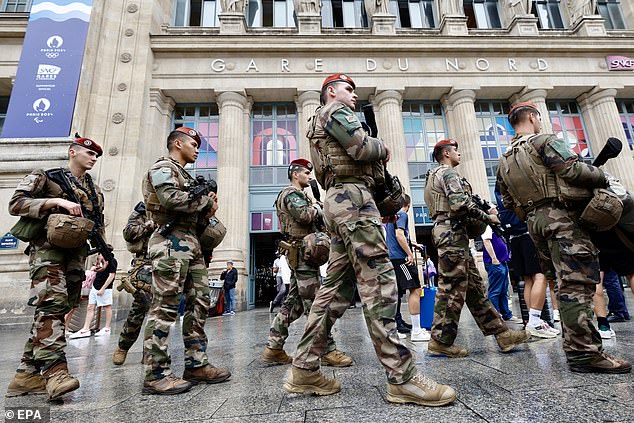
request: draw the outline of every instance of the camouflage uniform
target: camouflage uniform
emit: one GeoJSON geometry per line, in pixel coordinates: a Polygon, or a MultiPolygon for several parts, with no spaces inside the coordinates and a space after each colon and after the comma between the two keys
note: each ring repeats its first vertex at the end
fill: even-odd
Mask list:
{"type": "Polygon", "coordinates": [[[332,239],[327,276],[313,303],[303,335],[299,342],[293,366],[311,371],[319,368],[320,358],[327,348],[327,336],[336,320],[341,317],[352,301],[355,282],[363,304],[363,310],[369,332],[378,357],[385,369],[389,382],[400,384],[409,381],[416,373],[411,352],[397,337],[395,320],[397,289],[394,271],[388,256],[388,252],[381,226],[381,217],[374,200],[372,190],[376,179],[382,177],[383,162],[387,153],[382,141],[367,135],[353,111],[342,103],[333,102],[317,110],[308,133],[311,145],[311,157],[318,181],[327,189],[324,205],[324,218],[332,239]]]}
{"type": "MultiPolygon", "coordinates": [[[[523,210],[527,215],[527,222],[529,233],[537,248],[542,269],[549,279],[558,278],[558,299],[560,310],[564,341],[563,345],[569,364],[584,364],[603,350],[600,336],[593,324],[592,300],[599,277],[598,251],[591,241],[588,231],[579,225],[579,217],[584,206],[567,207],[554,196],[558,195],[553,190],[553,196],[523,210]]],[[[581,162],[566,141],[558,139],[555,135],[524,136],[518,135],[513,139],[511,147],[501,160],[497,176],[505,207],[517,210],[522,207],[512,194],[515,183],[509,175],[501,170],[505,160],[512,160],[514,147],[518,148],[525,143],[529,145],[538,165],[546,167],[546,177],[560,178],[560,182],[551,184],[553,189],[558,190],[565,186],[586,190],[588,200],[592,194],[591,188],[607,186],[606,176],[601,169],[581,162]]],[[[536,181],[540,175],[531,175],[536,181]]],[[[532,172],[533,168],[525,171],[532,172]]]]}
{"type": "MultiPolygon", "coordinates": [[[[275,318],[271,327],[267,346],[272,349],[282,349],[288,336],[288,329],[291,324],[304,314],[308,315],[317,292],[321,284],[319,268],[304,261],[301,249],[301,241],[304,236],[316,230],[315,224],[319,216],[319,212],[303,192],[291,185],[280,192],[276,202],[277,213],[283,228],[283,233],[288,241],[298,246],[297,265],[291,267],[291,280],[288,294],[275,318]]],[[[326,353],[336,350],[336,345],[329,330],[326,353]]]]}
{"type": "Polygon", "coordinates": [[[130,276],[135,276],[135,280],[129,281],[135,286],[136,290],[131,308],[120,335],[118,344],[119,348],[126,351],[130,349],[140,334],[143,322],[152,302],[152,293],[146,288],[151,288],[152,279],[151,272],[151,263],[148,259],[147,255],[149,239],[153,229],[146,226],[147,214],[134,210],[129,217],[126,225],[123,231],[124,238],[129,245],[134,245],[141,250],[136,253],[132,263],[133,268],[129,273],[130,276]]]}
{"type": "Polygon", "coordinates": [[[488,215],[477,207],[471,199],[471,187],[467,181],[459,175],[457,171],[444,163],[429,172],[425,189],[425,201],[430,210],[430,216],[435,223],[432,233],[432,240],[438,251],[438,284],[431,335],[432,339],[445,345],[453,345],[456,337],[462,308],[465,302],[480,329],[484,335],[495,335],[507,330],[506,325],[487,297],[484,284],[470,251],[467,229],[467,222],[489,222],[488,215]]]}
{"type": "Polygon", "coordinates": [[[171,233],[164,237],[156,229],[150,237],[148,248],[148,256],[152,263],[152,292],[153,298],[145,329],[144,350],[145,381],[150,381],[163,378],[171,374],[170,364],[171,359],[167,349],[167,342],[171,324],[176,320],[181,299],[185,297],[185,311],[182,330],[185,349],[185,369],[204,367],[208,364],[206,352],[207,342],[204,326],[210,305],[207,271],[196,230],[197,223],[207,207],[211,207],[213,200],[207,196],[191,201],[187,189],[196,182],[179,163],[169,158],[160,158],[149,170],[143,180],[143,191],[148,217],[161,227],[179,214],[178,222],[171,233]]]}
{"type": "MultiPolygon", "coordinates": [[[[30,242],[28,247],[31,284],[31,291],[27,305],[35,306],[34,321],[17,372],[35,373],[40,371],[47,378],[47,370],[61,367],[66,368],[66,358],[64,350],[66,346],[64,316],[72,309],[79,305],[82,283],[85,278],[85,261],[88,251],[88,243],[76,249],[58,248],[48,243],[45,230],[40,237],[30,242]]],[[[44,171],[36,170],[26,177],[18,186],[9,203],[9,211],[11,215],[45,219],[52,213],[60,213],[55,208],[42,212],[41,208],[49,198],[67,198],[60,186],[49,179],[44,171]]],[[[86,174],[76,180],[67,169],[66,171],[76,197],[80,200],[84,216],[93,220],[101,225],[100,230],[103,234],[103,196],[99,188],[94,184],[90,175],[86,174]]]]}

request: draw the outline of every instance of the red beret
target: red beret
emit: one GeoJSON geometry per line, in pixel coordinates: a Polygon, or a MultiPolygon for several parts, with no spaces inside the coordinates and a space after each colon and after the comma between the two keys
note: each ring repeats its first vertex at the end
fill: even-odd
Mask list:
{"type": "Polygon", "coordinates": [[[350,77],[345,74],[339,73],[328,76],[325,80],[322,85],[322,90],[328,85],[335,82],[344,82],[349,84],[354,88],[352,89],[356,89],[356,86],[354,82],[350,77]]]}
{"type": "Polygon", "coordinates": [[[187,135],[193,139],[197,142],[198,147],[200,147],[202,143],[202,139],[197,131],[191,128],[182,126],[184,127],[181,127],[177,128],[169,134],[171,135],[175,132],[179,132],[187,135]]]}
{"type": "Polygon", "coordinates": [[[102,147],[92,140],[87,138],[77,138],[73,140],[73,144],[79,145],[93,151],[97,153],[97,157],[99,157],[103,154],[103,150],[102,147]]]}
{"type": "Polygon", "coordinates": [[[532,108],[539,113],[539,110],[535,104],[531,102],[520,102],[512,107],[508,114],[508,118],[516,109],[527,107],[532,108]]]}
{"type": "Polygon", "coordinates": [[[435,144],[434,149],[434,153],[439,148],[443,146],[453,146],[457,148],[458,148],[458,143],[456,140],[450,139],[443,139],[445,140],[441,140],[435,144]]]}
{"type": "Polygon", "coordinates": [[[288,168],[288,177],[290,181],[292,178],[292,173],[299,170],[301,168],[305,168],[311,171],[313,170],[313,166],[311,162],[305,159],[300,158],[300,159],[293,160],[290,164],[288,168]]]}

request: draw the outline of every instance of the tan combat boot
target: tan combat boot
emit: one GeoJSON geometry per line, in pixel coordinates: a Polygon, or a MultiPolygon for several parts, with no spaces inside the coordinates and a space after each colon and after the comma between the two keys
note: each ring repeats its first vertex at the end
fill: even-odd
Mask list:
{"type": "Polygon", "coordinates": [[[262,354],[262,360],[268,363],[285,364],[289,364],[292,362],[292,358],[282,349],[274,349],[266,347],[262,354]]]}
{"type": "Polygon", "coordinates": [[[6,397],[12,397],[30,394],[46,394],[46,380],[38,373],[16,372],[7,389],[6,397]]]}
{"type": "Polygon", "coordinates": [[[530,334],[525,330],[516,331],[512,331],[507,329],[507,330],[501,333],[495,335],[498,344],[500,348],[503,353],[509,352],[515,348],[518,345],[526,342],[530,337],[530,334]]]}
{"type": "Polygon", "coordinates": [[[326,354],[321,357],[321,364],[323,365],[337,367],[347,367],[353,364],[353,359],[337,349],[326,354]]]}
{"type": "Polygon", "coordinates": [[[421,374],[416,374],[413,378],[403,384],[387,384],[387,401],[394,403],[412,403],[425,406],[442,406],[454,402],[457,396],[455,390],[448,386],[440,384],[421,374]]]}
{"type": "Polygon", "coordinates": [[[582,364],[570,364],[569,367],[571,371],[581,373],[601,373],[614,374],[629,373],[631,370],[631,364],[626,360],[614,357],[604,352],[603,352],[596,355],[590,362],[582,364]]]}
{"type": "Polygon", "coordinates": [[[302,369],[292,366],[291,368],[290,375],[283,387],[287,392],[300,394],[311,393],[322,396],[334,394],[341,390],[341,385],[337,380],[328,378],[322,374],[320,370],[308,370],[302,369]]]}
{"type": "Polygon", "coordinates": [[[437,341],[431,339],[428,344],[428,352],[433,355],[438,355],[445,356],[453,358],[465,357],[468,355],[468,351],[465,348],[454,345],[447,345],[437,341]]]}
{"type": "Polygon", "coordinates": [[[114,353],[112,359],[113,364],[117,365],[121,365],[125,362],[127,355],[128,351],[117,347],[117,348],[114,353]]]}
{"type": "Polygon", "coordinates": [[[171,395],[182,393],[188,391],[194,384],[182,379],[172,373],[163,378],[150,381],[144,381],[142,392],[144,394],[171,395]]]}
{"type": "Polygon", "coordinates": [[[206,366],[185,369],[183,376],[183,379],[194,384],[203,383],[211,384],[223,382],[230,378],[231,374],[228,370],[217,368],[209,364],[205,365],[206,366]]]}
{"type": "Polygon", "coordinates": [[[66,362],[62,363],[58,363],[46,371],[43,376],[46,380],[46,388],[48,396],[48,400],[56,400],[65,394],[79,388],[80,384],[79,380],[71,376],[68,371],[66,362]]]}

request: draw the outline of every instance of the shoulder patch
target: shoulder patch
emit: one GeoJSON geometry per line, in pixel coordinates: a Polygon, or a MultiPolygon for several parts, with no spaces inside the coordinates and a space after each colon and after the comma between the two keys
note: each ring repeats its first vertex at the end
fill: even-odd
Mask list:
{"type": "Polygon", "coordinates": [[[548,146],[556,153],[565,161],[578,157],[570,148],[567,142],[558,138],[553,140],[546,144],[548,146]]]}
{"type": "Polygon", "coordinates": [[[151,182],[154,187],[158,187],[162,185],[167,184],[172,182],[172,172],[170,168],[164,167],[160,167],[162,168],[154,169],[150,170],[150,178],[151,182]]]}

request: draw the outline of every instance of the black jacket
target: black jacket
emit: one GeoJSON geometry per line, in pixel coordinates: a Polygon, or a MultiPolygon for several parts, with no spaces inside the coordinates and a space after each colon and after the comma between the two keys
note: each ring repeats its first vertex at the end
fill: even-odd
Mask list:
{"type": "Polygon", "coordinates": [[[233,268],[230,271],[224,270],[221,275],[219,279],[224,280],[224,288],[227,289],[234,289],[236,285],[238,277],[237,269],[233,268]]]}

